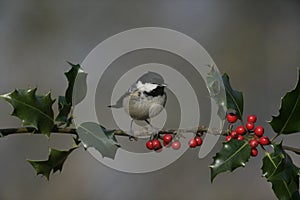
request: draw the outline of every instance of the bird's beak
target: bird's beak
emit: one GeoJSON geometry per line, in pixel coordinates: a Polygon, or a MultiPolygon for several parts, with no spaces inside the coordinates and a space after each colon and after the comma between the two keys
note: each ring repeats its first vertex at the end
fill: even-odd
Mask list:
{"type": "Polygon", "coordinates": [[[167,84],[160,84],[160,86],[167,87],[167,84]]]}

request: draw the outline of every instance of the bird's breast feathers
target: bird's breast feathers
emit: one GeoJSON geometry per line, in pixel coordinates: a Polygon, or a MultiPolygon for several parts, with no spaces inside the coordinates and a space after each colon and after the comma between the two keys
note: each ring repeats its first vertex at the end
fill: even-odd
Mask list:
{"type": "Polygon", "coordinates": [[[134,119],[139,120],[145,120],[154,117],[160,113],[164,108],[166,101],[166,95],[164,94],[160,96],[152,97],[148,96],[141,92],[137,90],[135,92],[123,99],[123,103],[125,111],[134,119]]]}

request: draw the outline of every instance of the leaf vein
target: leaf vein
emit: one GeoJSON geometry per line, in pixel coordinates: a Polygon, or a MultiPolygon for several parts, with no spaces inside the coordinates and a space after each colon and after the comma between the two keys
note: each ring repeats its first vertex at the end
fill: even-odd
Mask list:
{"type": "Polygon", "coordinates": [[[233,157],[239,153],[240,153],[241,150],[247,145],[249,144],[245,143],[240,147],[240,148],[227,159],[223,162],[223,164],[221,164],[221,166],[233,158],[233,157]]]}
{"type": "MultiPolygon", "coordinates": [[[[53,118],[48,115],[35,107],[30,105],[31,104],[27,104],[23,102],[16,99],[12,100],[15,101],[32,109],[38,112],[43,115],[47,118],[53,122],[54,122],[53,118]]],[[[10,98],[11,100],[11,97],[10,98]]]]}

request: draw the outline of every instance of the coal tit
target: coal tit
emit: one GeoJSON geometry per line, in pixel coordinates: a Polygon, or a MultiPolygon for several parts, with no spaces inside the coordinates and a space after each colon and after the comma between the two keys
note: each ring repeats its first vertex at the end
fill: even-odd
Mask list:
{"type": "Polygon", "coordinates": [[[108,107],[119,108],[123,107],[125,111],[129,114],[132,119],[130,127],[130,131],[132,134],[132,124],[133,120],[143,120],[147,123],[152,127],[153,127],[148,120],[153,117],[157,116],[164,108],[166,103],[167,97],[165,90],[166,85],[162,76],[154,72],[150,72],[150,71],[140,77],[129,89],[125,94],[120,97],[116,104],[108,107]]]}

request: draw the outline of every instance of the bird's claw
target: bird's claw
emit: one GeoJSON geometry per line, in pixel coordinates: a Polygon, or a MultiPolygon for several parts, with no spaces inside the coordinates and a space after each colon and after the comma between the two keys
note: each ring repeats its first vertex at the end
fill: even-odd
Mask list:
{"type": "Polygon", "coordinates": [[[137,141],[138,140],[137,137],[130,135],[129,136],[129,140],[132,141],[137,141]]]}

